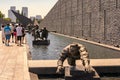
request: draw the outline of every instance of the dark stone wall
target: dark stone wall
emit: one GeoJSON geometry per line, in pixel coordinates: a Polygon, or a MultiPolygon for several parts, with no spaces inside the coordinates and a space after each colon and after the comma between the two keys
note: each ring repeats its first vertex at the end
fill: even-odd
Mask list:
{"type": "Polygon", "coordinates": [[[51,31],[55,31],[62,34],[68,35],[85,39],[91,40],[96,42],[100,42],[105,44],[114,45],[120,45],[120,9],[120,0],[58,0],[58,1],[50,11],[44,19],[40,25],[41,27],[45,26],[51,31]]]}

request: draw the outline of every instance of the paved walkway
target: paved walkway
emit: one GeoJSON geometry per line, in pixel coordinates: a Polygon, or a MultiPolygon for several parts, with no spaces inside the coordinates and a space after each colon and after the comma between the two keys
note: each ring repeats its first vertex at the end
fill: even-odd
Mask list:
{"type": "Polygon", "coordinates": [[[10,45],[11,46],[6,46],[2,43],[1,34],[1,30],[0,33],[0,80],[30,80],[30,76],[29,75],[27,61],[28,61],[27,58],[27,49],[25,44],[22,46],[21,47],[16,45],[16,44],[11,42],[10,45]]]}

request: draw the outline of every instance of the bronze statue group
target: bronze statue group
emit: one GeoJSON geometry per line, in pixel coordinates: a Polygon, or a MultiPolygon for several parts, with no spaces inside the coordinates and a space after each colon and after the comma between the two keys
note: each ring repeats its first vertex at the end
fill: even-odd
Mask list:
{"type": "Polygon", "coordinates": [[[40,30],[38,25],[37,25],[33,27],[35,28],[32,29],[32,35],[34,36],[34,40],[47,40],[48,36],[48,29],[47,31],[46,27],[44,27],[41,29],[40,30]]]}

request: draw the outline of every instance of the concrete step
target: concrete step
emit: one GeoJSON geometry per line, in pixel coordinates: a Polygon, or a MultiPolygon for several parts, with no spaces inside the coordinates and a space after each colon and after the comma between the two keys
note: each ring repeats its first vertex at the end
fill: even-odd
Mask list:
{"type": "MultiPolygon", "coordinates": [[[[94,69],[99,73],[120,73],[120,59],[93,59],[89,60],[91,61],[90,65],[94,67],[92,68],[96,68],[94,69]]],[[[29,70],[32,72],[34,72],[38,74],[56,74],[57,65],[57,61],[59,60],[29,60],[29,70]]],[[[81,65],[81,61],[79,60],[76,61],[76,62],[78,66],[81,65]]],[[[69,66],[66,60],[64,63],[64,67],[67,66],[69,66]]]]}
{"type": "Polygon", "coordinates": [[[85,70],[83,66],[81,65],[82,66],[70,67],[71,66],[65,67],[65,80],[100,80],[100,76],[98,74],[95,70],[95,69],[91,67],[91,70],[93,70],[89,73],[85,72],[85,70]]]}

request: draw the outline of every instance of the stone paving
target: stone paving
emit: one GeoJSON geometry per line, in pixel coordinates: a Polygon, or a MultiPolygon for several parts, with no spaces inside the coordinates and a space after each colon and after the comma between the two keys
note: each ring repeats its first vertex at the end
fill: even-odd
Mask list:
{"type": "Polygon", "coordinates": [[[10,46],[4,46],[6,45],[2,43],[1,34],[1,30],[0,33],[0,80],[30,80],[29,71],[28,72],[27,57],[27,51],[26,44],[23,44],[23,46],[18,46],[14,43],[10,42],[10,46]]]}

